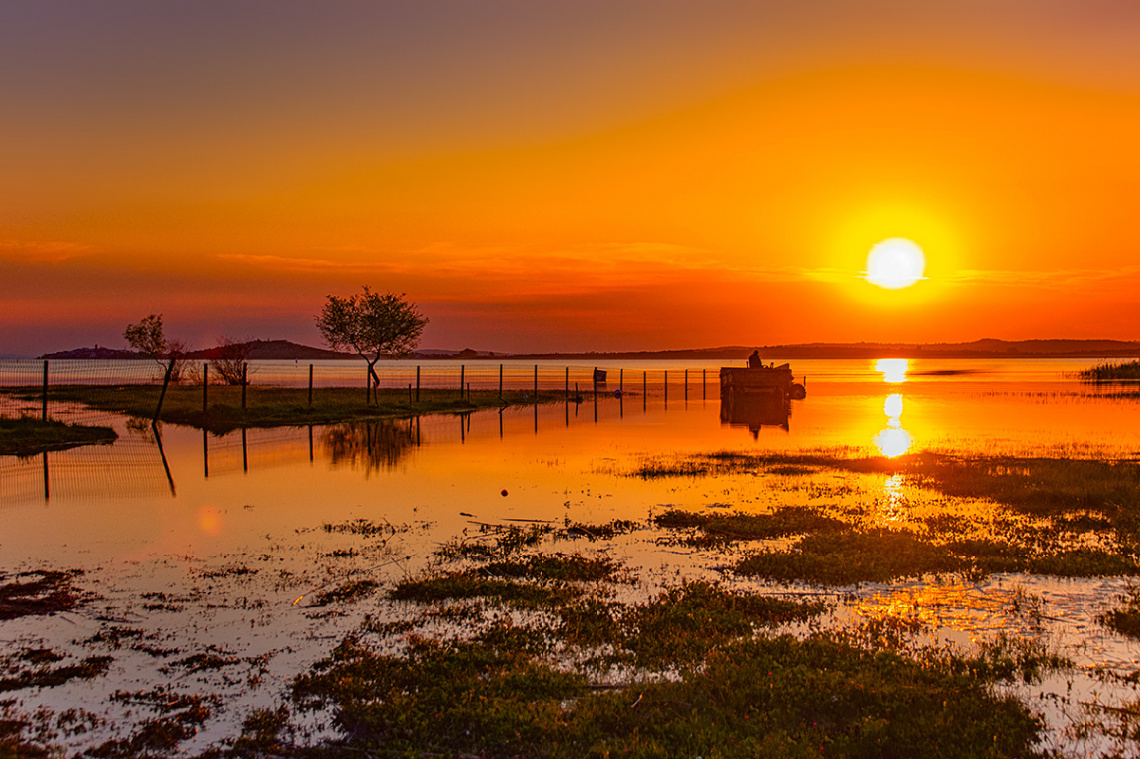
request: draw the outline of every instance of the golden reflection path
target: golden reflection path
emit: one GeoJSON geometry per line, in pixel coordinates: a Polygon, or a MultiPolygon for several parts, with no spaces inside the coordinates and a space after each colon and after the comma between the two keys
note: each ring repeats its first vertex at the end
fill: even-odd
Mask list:
{"type": "MultiPolygon", "coordinates": [[[[882,455],[888,458],[895,458],[908,452],[913,444],[913,439],[909,432],[902,428],[900,419],[904,406],[902,393],[895,392],[887,396],[883,404],[883,410],[887,418],[887,427],[876,434],[872,440],[882,455]]],[[[901,384],[907,381],[906,373],[910,362],[906,359],[879,359],[875,364],[875,369],[883,374],[883,381],[890,384],[901,384]]]]}

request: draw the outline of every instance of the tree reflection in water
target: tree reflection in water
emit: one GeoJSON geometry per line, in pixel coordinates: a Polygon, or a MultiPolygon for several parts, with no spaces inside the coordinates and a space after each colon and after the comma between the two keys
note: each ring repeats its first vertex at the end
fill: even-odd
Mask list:
{"type": "Polygon", "coordinates": [[[367,471],[394,468],[412,447],[417,446],[417,429],[415,419],[384,419],[331,425],[324,429],[321,439],[333,465],[347,465],[354,468],[363,467],[367,471]]]}

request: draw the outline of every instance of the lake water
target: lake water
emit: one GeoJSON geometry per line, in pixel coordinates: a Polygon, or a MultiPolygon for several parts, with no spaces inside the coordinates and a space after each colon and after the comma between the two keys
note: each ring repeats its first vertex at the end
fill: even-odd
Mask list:
{"type": "MultiPolygon", "coordinates": [[[[796,379],[806,378],[807,398],[774,408],[724,409],[716,385],[717,362],[667,366],[651,361],[608,365],[607,393],[592,401],[369,424],[240,431],[220,437],[166,424],[160,435],[107,414],[120,436],[116,443],[25,458],[0,457],[0,574],[45,569],[82,569],[77,585],[94,595],[90,602],[64,614],[0,621],[0,645],[8,652],[37,647],[112,654],[114,661],[106,677],[10,694],[21,710],[84,708],[108,721],[62,741],[77,748],[119,733],[139,715],[110,694],[168,684],[180,691],[220,693],[225,703],[186,748],[194,752],[235,733],[248,709],[280,704],[285,685],[376,609],[365,603],[331,613],[309,607],[306,598],[341,579],[364,575],[386,582],[419,572],[440,544],[484,524],[526,524],[515,520],[642,521],[665,507],[767,509],[803,496],[759,477],[644,480],[627,475],[640,462],[711,451],[799,451],[846,448],[881,457],[922,450],[1140,460],[1140,402],[1115,386],[1086,386],[1071,376],[1091,360],[920,360],[794,361],[796,379]],[[321,529],[357,519],[393,524],[397,534],[364,550],[353,536],[321,529]],[[172,669],[173,652],[214,652],[232,662],[219,670],[172,669]],[[147,647],[92,642],[108,625],[140,630],[147,647]],[[618,369],[626,392],[614,397],[618,369]]],[[[999,576],[979,585],[908,583],[862,587],[836,612],[837,619],[874,614],[899,602],[929,608],[946,638],[964,642],[1021,624],[997,610],[1009,594],[1025,590],[1045,599],[1045,634],[1082,665],[1135,669],[1137,646],[1099,627],[1093,618],[1128,584],[1119,578],[1073,581],[999,576]]],[[[622,544],[625,557],[652,586],[679,576],[716,576],[716,558],[635,539],[622,544]]],[[[296,377],[288,362],[266,362],[253,377],[296,377]]],[[[908,495],[879,482],[884,507],[905,508],[908,495]]],[[[1090,680],[1079,685],[1098,698],[1128,698],[1090,680]]],[[[533,364],[508,364],[508,376],[524,382],[533,364]]],[[[481,382],[493,382],[498,363],[470,370],[481,382]]],[[[1060,725],[1067,715],[1042,707],[1060,725]]]]}

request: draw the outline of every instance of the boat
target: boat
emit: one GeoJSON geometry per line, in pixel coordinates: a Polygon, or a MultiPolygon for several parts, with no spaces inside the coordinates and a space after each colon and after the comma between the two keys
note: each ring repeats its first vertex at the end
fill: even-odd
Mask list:
{"type": "Polygon", "coordinates": [[[721,367],[720,372],[721,394],[722,400],[732,400],[737,396],[764,395],[774,395],[798,400],[806,397],[806,388],[804,384],[795,382],[789,363],[776,366],[740,367],[721,367]]]}

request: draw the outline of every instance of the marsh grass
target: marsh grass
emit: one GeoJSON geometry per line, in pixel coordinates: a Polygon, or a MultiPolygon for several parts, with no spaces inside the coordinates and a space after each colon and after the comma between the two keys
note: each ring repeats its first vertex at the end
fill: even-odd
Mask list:
{"type": "Polygon", "coordinates": [[[85,597],[74,585],[73,580],[82,573],[78,570],[65,571],[57,570],[36,570],[13,575],[0,575],[0,620],[13,619],[26,616],[48,614],[72,609],[85,597]]]}
{"type": "Polygon", "coordinates": [[[1128,362],[1107,362],[1078,372],[1078,377],[1083,380],[1096,382],[1130,380],[1140,380],[1140,360],[1128,362]]]}
{"type": "MultiPolygon", "coordinates": [[[[872,500],[854,493],[855,506],[814,510],[785,507],[767,515],[720,515],[667,512],[655,518],[656,526],[673,531],[690,531],[680,542],[697,547],[799,534],[806,536],[788,550],[765,552],[742,561],[737,571],[784,581],[797,579],[821,583],[879,581],[944,572],[962,572],[975,578],[996,572],[1021,572],[1076,577],[1140,574],[1140,466],[1128,461],[976,455],[966,457],[925,451],[892,459],[848,455],[842,451],[786,455],[711,454],[667,462],[647,462],[631,474],[641,477],[764,474],[790,466],[819,471],[828,470],[875,476],[905,476],[908,487],[947,497],[941,512],[916,519],[914,535],[900,526],[891,534],[869,531],[864,524],[872,500]],[[988,518],[990,537],[981,536],[986,525],[957,513],[955,504],[967,501],[993,502],[1005,508],[988,518]]],[[[797,476],[789,488],[814,487],[797,476]]]]}
{"type": "MultiPolygon", "coordinates": [[[[439,413],[467,413],[478,409],[561,401],[565,394],[556,391],[504,392],[501,399],[497,391],[472,391],[461,396],[457,390],[421,389],[419,401],[411,400],[407,389],[380,388],[373,403],[366,403],[363,388],[314,388],[313,405],[308,406],[308,388],[289,388],[249,385],[246,389],[246,408],[242,408],[240,387],[210,385],[207,410],[203,412],[201,386],[173,385],[168,388],[161,411],[161,421],[192,426],[220,434],[242,427],[265,427],[337,423],[360,419],[397,418],[439,413]]],[[[154,415],[161,389],[158,385],[90,386],[82,385],[61,385],[51,387],[51,400],[80,403],[101,410],[119,413],[150,420],[154,415]]],[[[39,388],[7,388],[14,396],[31,399],[39,398],[39,388]]]]}
{"type": "Polygon", "coordinates": [[[1107,627],[1123,635],[1136,639],[1140,639],[1140,586],[1132,585],[1123,595],[1118,598],[1119,605],[1115,608],[1098,615],[1097,620],[1107,627]]]}
{"type": "Polygon", "coordinates": [[[508,628],[500,628],[495,638],[476,641],[412,639],[402,655],[382,654],[351,636],[311,672],[296,679],[292,694],[300,710],[331,707],[344,737],[340,742],[302,753],[308,756],[374,755],[379,756],[676,757],[834,756],[1031,757],[1042,724],[1012,697],[996,696],[990,685],[1002,677],[985,659],[946,655],[915,660],[889,651],[871,651],[841,635],[817,635],[801,640],[789,636],[741,638],[704,650],[697,666],[681,668],[673,678],[640,680],[597,689],[584,674],[560,669],[541,659],[508,628]]]}
{"type": "Polygon", "coordinates": [[[108,444],[114,442],[118,436],[111,428],[102,426],[90,426],[26,417],[11,418],[7,417],[0,417],[0,455],[30,456],[48,451],[64,450],[90,444],[108,444]]]}

